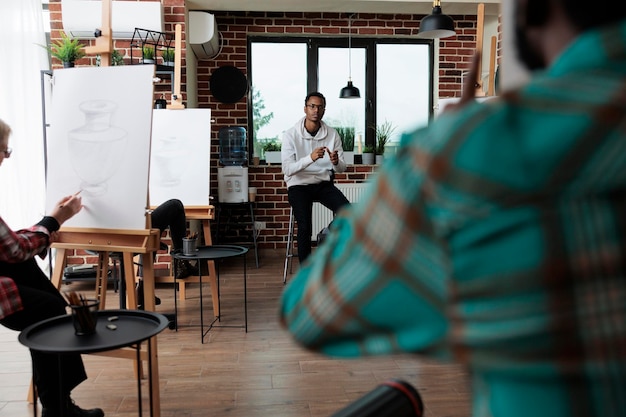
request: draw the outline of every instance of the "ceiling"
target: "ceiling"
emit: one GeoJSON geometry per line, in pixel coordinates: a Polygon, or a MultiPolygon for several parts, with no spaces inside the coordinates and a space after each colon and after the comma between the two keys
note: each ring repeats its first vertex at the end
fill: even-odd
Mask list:
{"type": "MultiPolygon", "coordinates": [[[[433,1],[415,0],[252,0],[187,0],[188,10],[224,11],[309,12],[336,12],[359,13],[387,13],[430,14],[433,7],[433,1]]],[[[450,15],[476,14],[478,4],[482,2],[485,6],[485,15],[499,15],[501,0],[455,0],[451,1],[443,0],[441,4],[443,13],[450,15]]]]}

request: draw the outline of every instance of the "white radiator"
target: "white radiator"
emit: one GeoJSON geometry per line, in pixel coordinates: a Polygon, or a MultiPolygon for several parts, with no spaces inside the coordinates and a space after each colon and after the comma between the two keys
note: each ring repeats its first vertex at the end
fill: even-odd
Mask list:
{"type": "MultiPolygon", "coordinates": [[[[317,240],[317,234],[333,220],[333,212],[319,203],[314,203],[312,215],[312,233],[311,240],[317,240]]],[[[358,201],[363,191],[368,184],[366,183],[336,183],[337,188],[343,192],[349,202],[354,203],[358,201]]]]}

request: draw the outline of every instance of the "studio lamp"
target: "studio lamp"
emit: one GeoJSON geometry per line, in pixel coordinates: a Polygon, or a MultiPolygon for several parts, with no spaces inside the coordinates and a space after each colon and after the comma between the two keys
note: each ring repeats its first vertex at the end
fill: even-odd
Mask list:
{"type": "Polygon", "coordinates": [[[352,14],[349,18],[349,75],[348,79],[347,86],[341,89],[339,98],[360,98],[360,92],[358,88],[354,86],[351,77],[351,26],[352,14]]]}
{"type": "Polygon", "coordinates": [[[417,37],[431,39],[451,37],[455,35],[454,22],[451,17],[442,13],[441,3],[440,0],[434,0],[432,13],[421,20],[417,37]]]}

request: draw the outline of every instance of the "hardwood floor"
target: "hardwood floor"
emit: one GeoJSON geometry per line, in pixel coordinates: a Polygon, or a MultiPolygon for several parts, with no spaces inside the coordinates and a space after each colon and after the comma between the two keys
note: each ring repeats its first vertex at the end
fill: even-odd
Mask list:
{"type": "MultiPolygon", "coordinates": [[[[199,299],[198,284],[190,285],[186,300],[179,303],[179,328],[177,332],[167,329],[158,336],[161,412],[162,417],[242,417],[261,416],[284,417],[327,417],[376,387],[381,382],[392,377],[406,380],[419,390],[425,404],[426,415],[430,417],[470,416],[469,399],[470,394],[466,374],[459,366],[441,364],[410,355],[355,359],[333,359],[309,352],[294,344],[277,322],[277,304],[283,287],[282,280],[284,251],[263,251],[259,269],[255,268],[252,255],[248,253],[248,303],[249,323],[248,334],[241,328],[214,328],[205,338],[205,344],[200,344],[200,327],[184,327],[199,324],[199,299]]],[[[72,396],[82,408],[102,407],[107,417],[124,417],[137,416],[137,393],[132,361],[85,354],[84,359],[89,378],[73,391],[72,396]]],[[[17,333],[0,326],[0,417],[32,417],[32,407],[26,400],[31,373],[30,357],[26,348],[17,342],[17,333]]],[[[241,260],[231,259],[221,265],[222,325],[243,325],[243,293],[241,260]]],[[[156,293],[162,300],[157,312],[173,312],[173,289],[171,284],[158,284],[156,293]]],[[[204,289],[205,319],[213,317],[208,285],[204,289]]],[[[71,289],[88,294],[92,289],[92,283],[74,282],[71,289]]],[[[118,299],[111,286],[107,295],[107,308],[118,308],[118,299]]],[[[144,415],[148,415],[147,398],[144,403],[144,415]]],[[[147,394],[147,383],[143,382],[143,392],[147,394]]]]}

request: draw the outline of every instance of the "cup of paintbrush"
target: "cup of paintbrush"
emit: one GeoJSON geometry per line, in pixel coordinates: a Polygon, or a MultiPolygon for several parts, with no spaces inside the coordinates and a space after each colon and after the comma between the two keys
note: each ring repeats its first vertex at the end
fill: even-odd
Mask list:
{"type": "Polygon", "coordinates": [[[87,299],[81,295],[71,292],[67,294],[71,310],[72,319],[76,335],[81,336],[94,334],[96,332],[97,316],[98,318],[99,300],[87,299]]]}
{"type": "Polygon", "coordinates": [[[188,235],[186,236],[188,237],[183,238],[183,254],[186,255],[195,255],[197,250],[197,233],[193,233],[188,235]]]}

